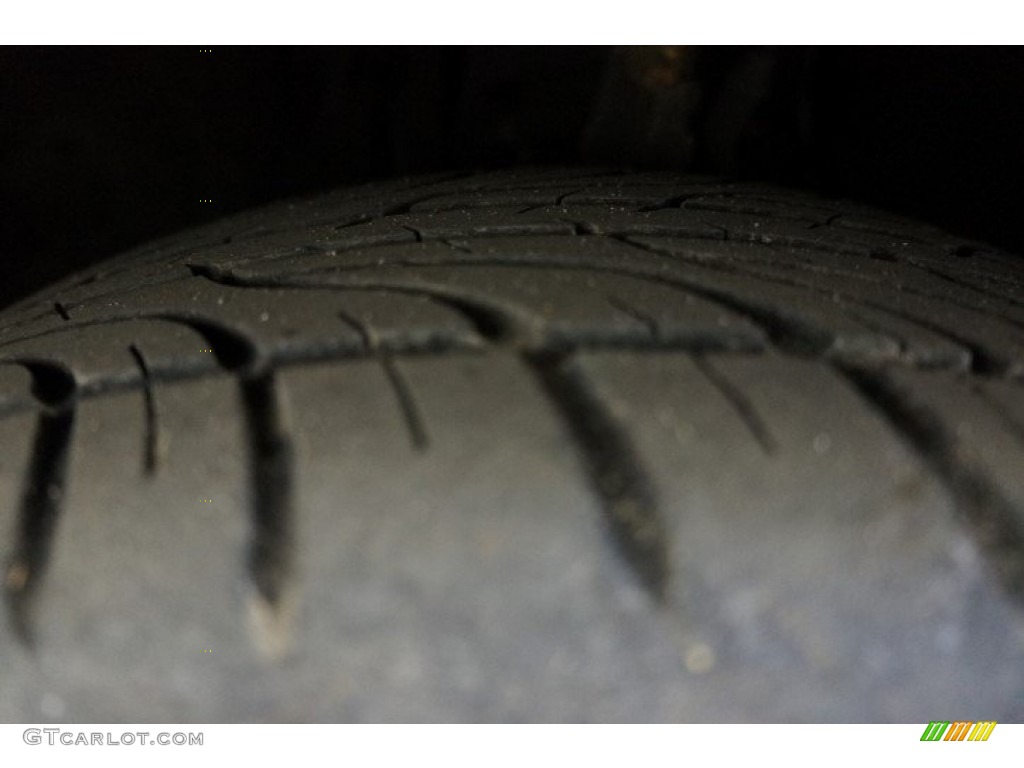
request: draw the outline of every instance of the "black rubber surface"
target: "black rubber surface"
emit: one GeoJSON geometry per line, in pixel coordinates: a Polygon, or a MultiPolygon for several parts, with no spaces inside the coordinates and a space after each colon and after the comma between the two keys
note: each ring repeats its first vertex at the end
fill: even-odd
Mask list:
{"type": "Polygon", "coordinates": [[[136,249],[0,313],[0,550],[6,606],[0,636],[0,719],[11,721],[925,721],[951,716],[1004,721],[1024,718],[1024,261],[876,211],[780,189],[655,174],[554,170],[403,180],[260,210],[136,249]]]}

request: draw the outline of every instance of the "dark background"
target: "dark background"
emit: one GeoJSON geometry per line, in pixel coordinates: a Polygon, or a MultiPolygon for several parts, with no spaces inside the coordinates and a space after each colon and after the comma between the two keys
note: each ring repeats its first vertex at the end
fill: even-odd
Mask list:
{"type": "Polygon", "coordinates": [[[0,48],[0,306],[64,273],[156,236],[263,202],[387,176],[529,164],[605,164],[720,174],[779,182],[874,203],[1024,253],[1024,230],[1018,224],[1024,158],[1024,56],[1019,48],[654,47],[650,48],[335,48],[299,47],[212,48],[0,48]]]}

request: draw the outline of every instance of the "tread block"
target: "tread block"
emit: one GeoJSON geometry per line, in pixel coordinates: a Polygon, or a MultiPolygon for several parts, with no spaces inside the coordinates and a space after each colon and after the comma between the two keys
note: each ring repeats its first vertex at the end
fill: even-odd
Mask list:
{"type": "Polygon", "coordinates": [[[161,439],[161,459],[156,474],[144,476],[139,456],[144,432],[142,399],[138,393],[124,393],[82,403],[78,409],[67,494],[46,580],[39,596],[36,656],[43,678],[35,683],[62,703],[65,720],[122,719],[126,712],[139,713],[143,721],[207,722],[221,718],[234,705],[251,717],[266,717],[259,702],[237,701],[238,682],[258,673],[262,665],[248,635],[245,608],[249,588],[244,569],[248,516],[245,494],[244,447],[234,382],[227,377],[158,387],[156,397],[161,439]]]}
{"type": "Polygon", "coordinates": [[[304,515],[306,605],[296,652],[311,662],[296,672],[302,681],[303,714],[319,720],[335,717],[374,720],[550,720],[582,696],[595,703],[594,720],[660,720],[693,712],[674,648],[661,637],[644,598],[604,542],[600,515],[581,481],[573,451],[536,382],[515,355],[401,361],[402,370],[430,437],[429,450],[418,453],[411,445],[393,394],[377,364],[365,361],[287,371],[281,376],[294,401],[304,515]],[[325,412],[312,404],[332,392],[336,405],[325,412]]]}
{"type": "Polygon", "coordinates": [[[771,707],[781,718],[842,720],[856,710],[886,720],[900,712],[919,719],[936,706],[959,708],[997,702],[1006,712],[1024,681],[1018,673],[1024,653],[1017,613],[981,563],[981,557],[946,495],[919,459],[857,393],[825,365],[782,359],[708,357],[707,361],[742,394],[778,447],[769,454],[758,444],[743,416],[687,355],[608,353],[580,356],[596,385],[630,428],[639,453],[657,483],[663,511],[670,523],[676,578],[672,591],[673,610],[716,660],[717,687],[707,694],[721,708],[743,701],[734,717],[749,719],[771,707]],[[801,703],[815,701],[813,713],[801,703]]]}

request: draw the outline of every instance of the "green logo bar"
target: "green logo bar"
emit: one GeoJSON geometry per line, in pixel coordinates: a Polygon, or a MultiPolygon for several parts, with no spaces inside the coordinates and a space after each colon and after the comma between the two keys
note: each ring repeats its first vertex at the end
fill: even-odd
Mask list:
{"type": "Polygon", "coordinates": [[[928,724],[920,740],[923,741],[940,741],[946,730],[950,724],[949,721],[943,722],[939,722],[933,721],[928,724]]]}

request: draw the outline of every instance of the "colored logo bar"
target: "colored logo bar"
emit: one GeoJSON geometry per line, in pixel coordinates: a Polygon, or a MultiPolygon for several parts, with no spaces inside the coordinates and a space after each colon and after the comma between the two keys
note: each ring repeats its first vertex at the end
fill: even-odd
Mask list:
{"type": "Polygon", "coordinates": [[[932,721],[928,725],[921,737],[920,741],[987,741],[997,723],[993,721],[970,722],[966,721],[951,722],[947,721],[932,721]]]}

